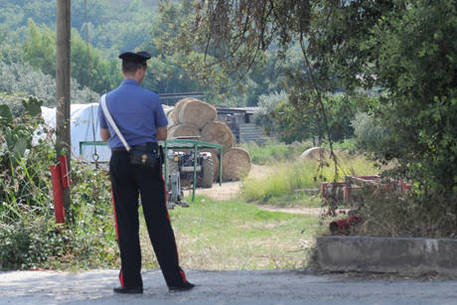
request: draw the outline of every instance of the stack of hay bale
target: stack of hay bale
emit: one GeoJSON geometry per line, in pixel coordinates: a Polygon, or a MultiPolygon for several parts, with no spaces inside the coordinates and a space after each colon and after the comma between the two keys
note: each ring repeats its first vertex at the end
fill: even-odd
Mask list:
{"type": "MultiPolygon", "coordinates": [[[[191,137],[198,137],[197,140],[218,144],[223,147],[223,171],[222,175],[224,181],[235,181],[248,174],[251,166],[250,157],[247,151],[239,147],[234,147],[235,138],[229,127],[224,122],[216,121],[217,111],[215,107],[209,104],[194,98],[184,98],[177,103],[174,108],[169,109],[165,108],[166,115],[169,121],[168,134],[168,138],[191,137]]],[[[214,172],[215,180],[219,177],[219,155],[217,150],[211,150],[215,168],[214,172]]]]}

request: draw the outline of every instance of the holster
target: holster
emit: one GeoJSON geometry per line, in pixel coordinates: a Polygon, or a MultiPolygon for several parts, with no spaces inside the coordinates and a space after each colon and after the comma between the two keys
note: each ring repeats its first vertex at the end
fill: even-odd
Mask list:
{"type": "Polygon", "coordinates": [[[139,145],[133,146],[130,152],[130,163],[136,165],[140,165],[144,167],[153,168],[159,167],[161,163],[161,159],[159,149],[157,143],[148,143],[145,145],[139,145]]]}

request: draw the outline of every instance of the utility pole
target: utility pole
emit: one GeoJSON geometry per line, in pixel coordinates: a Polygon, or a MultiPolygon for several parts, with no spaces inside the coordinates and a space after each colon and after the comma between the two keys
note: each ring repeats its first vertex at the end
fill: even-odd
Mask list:
{"type": "MultiPolygon", "coordinates": [[[[70,172],[71,143],[70,128],[70,76],[71,40],[71,0],[57,0],[57,45],[56,68],[56,99],[57,103],[56,122],[56,151],[57,155],[67,154],[68,170],[70,172]]],[[[63,191],[63,201],[66,212],[69,210],[70,202],[70,189],[66,187],[63,191]]]]}

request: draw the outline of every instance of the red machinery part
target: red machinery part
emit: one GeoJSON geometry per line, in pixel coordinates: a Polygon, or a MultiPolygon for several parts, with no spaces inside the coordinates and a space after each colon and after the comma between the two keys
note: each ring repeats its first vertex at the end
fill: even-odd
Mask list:
{"type": "Polygon", "coordinates": [[[62,156],[58,156],[58,158],[60,165],[60,175],[62,183],[62,187],[64,188],[68,188],[70,185],[70,181],[68,171],[68,166],[67,159],[66,155],[60,155],[62,156]]]}
{"type": "Polygon", "coordinates": [[[353,215],[355,216],[350,216],[342,219],[336,220],[331,222],[329,226],[331,232],[334,233],[349,233],[350,228],[355,225],[359,224],[363,222],[362,218],[358,215],[353,215]]]}
{"type": "Polygon", "coordinates": [[[52,164],[50,167],[52,185],[54,201],[54,206],[56,221],[58,223],[65,223],[65,221],[64,217],[65,213],[63,204],[62,185],[61,174],[61,170],[59,165],[52,164]]]}

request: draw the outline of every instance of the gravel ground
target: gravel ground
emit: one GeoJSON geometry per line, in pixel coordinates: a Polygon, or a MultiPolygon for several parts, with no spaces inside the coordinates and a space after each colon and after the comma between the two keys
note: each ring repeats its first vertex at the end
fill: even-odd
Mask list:
{"type": "Polygon", "coordinates": [[[16,305],[31,304],[98,304],[102,305],[131,304],[155,304],[159,305],[172,304],[208,305],[239,304],[265,305],[270,304],[286,305],[305,304],[336,304],[340,305],[359,304],[419,305],[424,304],[457,304],[457,281],[447,280],[426,281],[422,280],[352,278],[345,275],[315,275],[308,273],[292,271],[187,271],[188,279],[198,285],[193,291],[168,293],[160,271],[143,271],[144,295],[117,295],[112,292],[112,287],[118,285],[116,270],[99,270],[77,273],[45,271],[0,272],[0,304],[12,304],[16,305]]]}

